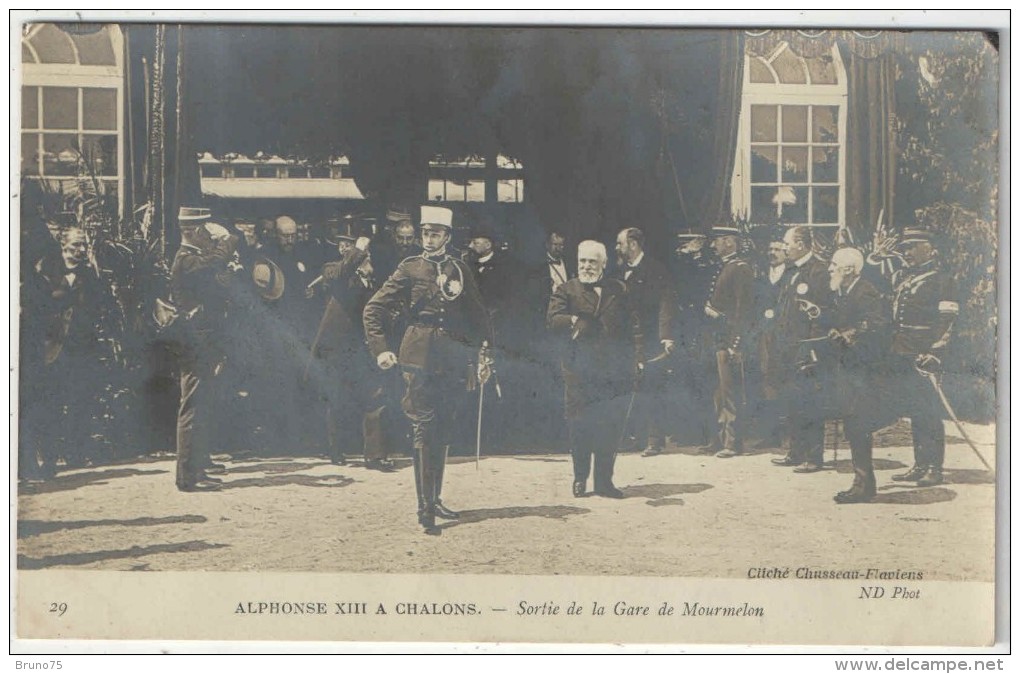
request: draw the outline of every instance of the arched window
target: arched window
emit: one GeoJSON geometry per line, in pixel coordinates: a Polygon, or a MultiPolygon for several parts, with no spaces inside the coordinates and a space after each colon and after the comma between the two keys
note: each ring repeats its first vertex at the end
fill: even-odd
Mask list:
{"type": "Polygon", "coordinates": [[[41,24],[27,24],[22,37],[22,64],[21,171],[24,176],[36,176],[68,191],[77,176],[94,174],[109,202],[114,204],[118,212],[123,212],[124,116],[123,39],[119,27],[111,24],[41,24]]]}
{"type": "Polygon", "coordinates": [[[845,165],[846,73],[836,47],[816,58],[804,58],[792,52],[787,43],[781,43],[767,56],[747,55],[739,132],[731,195],[734,214],[755,224],[838,226],[845,220],[845,165]]]}

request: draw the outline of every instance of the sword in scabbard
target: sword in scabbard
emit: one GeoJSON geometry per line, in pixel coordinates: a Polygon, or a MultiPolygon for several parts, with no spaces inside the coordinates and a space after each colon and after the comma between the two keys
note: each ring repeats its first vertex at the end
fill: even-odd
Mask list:
{"type": "Polygon", "coordinates": [[[923,369],[923,368],[915,366],[915,369],[931,383],[945,410],[962,436],[988,471],[993,472],[992,468],[978,449],[976,445],[970,438],[949,402],[939,381],[937,374],[923,369]]]}

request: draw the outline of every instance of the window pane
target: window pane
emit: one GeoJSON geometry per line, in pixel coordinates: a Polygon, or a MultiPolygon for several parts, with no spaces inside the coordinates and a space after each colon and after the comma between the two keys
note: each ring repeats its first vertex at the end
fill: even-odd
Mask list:
{"type": "Polygon", "coordinates": [[[72,33],[71,37],[78,49],[79,61],[82,65],[99,65],[114,66],[115,62],[114,52],[109,33],[110,28],[106,26],[98,31],[81,35],[72,33]]]}
{"type": "Polygon", "coordinates": [[[88,166],[98,175],[107,176],[118,176],[117,136],[113,135],[102,136],[98,135],[84,135],[82,153],[88,166]]]}
{"type": "Polygon", "coordinates": [[[233,167],[233,178],[253,178],[255,175],[255,170],[253,165],[238,165],[233,167]]]}
{"type": "Polygon", "coordinates": [[[223,178],[223,167],[219,164],[204,164],[200,166],[201,176],[211,178],[223,178]]]}
{"type": "Polygon", "coordinates": [[[808,154],[807,148],[803,147],[793,148],[783,146],[782,153],[783,168],[782,175],[782,182],[807,182],[808,178],[808,162],[807,158],[808,154]]]}
{"type": "Polygon", "coordinates": [[[39,56],[40,63],[75,63],[74,55],[70,39],[67,35],[51,24],[44,24],[37,34],[32,38],[31,42],[39,56]]]}
{"type": "Polygon", "coordinates": [[[513,179],[509,180],[498,180],[498,201],[502,203],[519,203],[523,202],[523,180],[519,179],[513,179]]]}
{"type": "Polygon", "coordinates": [[[307,167],[292,167],[287,167],[287,177],[292,179],[307,178],[308,176],[308,171],[307,167]]]}
{"type": "Polygon", "coordinates": [[[807,82],[806,75],[803,63],[800,58],[793,55],[788,48],[782,51],[779,56],[772,61],[772,65],[779,76],[781,83],[792,84],[802,84],[807,82]]]}
{"type": "Polygon", "coordinates": [[[276,178],[278,174],[276,166],[257,166],[254,170],[255,177],[260,178],[276,178]]]}
{"type": "Polygon", "coordinates": [[[813,124],[812,137],[814,142],[836,143],[839,141],[838,130],[838,122],[839,108],[835,106],[812,106],[813,124]]]}
{"type": "Polygon", "coordinates": [[[27,86],[22,88],[22,120],[21,124],[23,129],[34,129],[39,128],[38,123],[38,88],[33,86],[27,86]]]}
{"type": "Polygon", "coordinates": [[[777,199],[781,208],[780,215],[782,222],[786,224],[807,224],[808,206],[808,187],[797,187],[782,185],[777,192],[777,199]]]}
{"type": "Polygon", "coordinates": [[[43,121],[45,129],[78,129],[78,92],[77,88],[59,87],[43,87],[43,121]]]}
{"type": "Polygon", "coordinates": [[[808,110],[807,106],[783,106],[782,111],[783,141],[788,142],[806,142],[808,138],[807,127],[807,118],[808,110]]]}
{"type": "Polygon", "coordinates": [[[838,171],[839,149],[836,147],[812,147],[813,165],[812,182],[817,183],[833,183],[838,182],[838,171]]]}
{"type": "Polygon", "coordinates": [[[769,187],[751,187],[751,208],[750,217],[753,222],[759,224],[770,224],[777,221],[777,207],[774,200],[776,196],[777,189],[774,185],[769,187]]]}
{"type": "Polygon", "coordinates": [[[465,201],[478,202],[485,202],[485,180],[470,180],[467,182],[466,195],[465,201]]]}
{"type": "Polygon", "coordinates": [[[774,77],[762,59],[758,57],[752,57],[750,60],[749,75],[751,83],[775,83],[774,77]]]}
{"type": "Polygon", "coordinates": [[[22,63],[37,63],[31,51],[26,44],[22,43],[22,63]]]}
{"type": "Polygon", "coordinates": [[[23,133],[21,136],[21,171],[23,175],[38,175],[39,171],[38,156],[39,152],[38,147],[38,134],[30,133],[23,133]]]}
{"type": "Polygon", "coordinates": [[[777,139],[777,106],[751,105],[751,138],[752,142],[775,142],[777,139]]]}
{"type": "Polygon", "coordinates": [[[811,79],[811,84],[826,84],[831,85],[837,83],[836,77],[836,73],[832,58],[827,55],[818,58],[806,59],[807,65],[811,79]]]}
{"type": "Polygon", "coordinates": [[[78,137],[74,134],[45,134],[43,138],[44,146],[44,175],[59,175],[70,176],[77,175],[78,151],[78,137]]]}
{"type": "Polygon", "coordinates": [[[327,179],[331,178],[332,173],[330,167],[311,167],[309,173],[311,178],[320,179],[327,179]]]}
{"type": "Polygon", "coordinates": [[[452,180],[445,180],[445,200],[453,202],[461,202],[465,201],[465,187],[464,183],[459,183],[452,180]]]}
{"type": "Polygon", "coordinates": [[[839,192],[839,187],[815,187],[813,190],[813,223],[820,224],[833,224],[838,222],[839,192]]]}
{"type": "Polygon", "coordinates": [[[429,201],[442,201],[446,199],[445,192],[445,181],[438,179],[429,179],[428,184],[428,192],[427,196],[429,201]]]}
{"type": "Polygon", "coordinates": [[[777,166],[778,148],[774,146],[752,146],[751,155],[751,182],[756,183],[769,182],[773,183],[778,182],[777,173],[777,166]]]}
{"type": "Polygon", "coordinates": [[[83,128],[89,130],[116,130],[117,114],[116,105],[117,93],[115,89],[83,88],[83,128]]]}

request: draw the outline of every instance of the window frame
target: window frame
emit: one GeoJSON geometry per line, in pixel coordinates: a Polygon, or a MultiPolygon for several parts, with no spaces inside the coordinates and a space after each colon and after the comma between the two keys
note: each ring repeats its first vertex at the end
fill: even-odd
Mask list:
{"type": "Polygon", "coordinates": [[[751,218],[752,190],[753,185],[769,185],[773,183],[753,183],[751,179],[752,145],[766,145],[778,148],[776,185],[789,184],[798,187],[808,187],[808,201],[806,208],[808,223],[783,222],[789,226],[801,224],[821,228],[840,228],[846,221],[847,72],[835,44],[830,48],[836,75],[836,84],[812,83],[806,60],[790,52],[796,58],[800,59],[808,81],[803,84],[780,83],[777,71],[769,63],[790,47],[784,41],[767,57],[762,60],[776,79],[774,83],[750,82],[751,59],[759,58],[746,52],[737,143],[731,187],[732,214],[745,220],[751,218]],[[803,142],[785,142],[782,138],[782,106],[838,107],[837,134],[839,140],[835,143],[817,142],[813,140],[813,111],[809,111],[807,140],[803,142]],[[775,142],[753,142],[751,128],[751,108],[756,105],[775,106],[777,110],[777,138],[775,142]],[[783,147],[803,147],[807,149],[808,181],[803,183],[783,183],[781,154],[783,147]],[[837,223],[813,223],[813,189],[815,187],[836,186],[838,191],[837,223]],[[813,183],[813,147],[836,147],[839,151],[837,182],[813,183]]]}
{"type": "MultiPolygon", "coordinates": [[[[22,119],[17,140],[19,152],[23,152],[21,145],[21,135],[25,133],[35,133],[39,160],[38,173],[29,177],[41,180],[72,181],[75,176],[47,176],[44,172],[44,138],[46,134],[65,134],[78,136],[80,145],[84,136],[117,136],[117,172],[115,176],[98,176],[101,181],[117,183],[118,215],[124,214],[126,166],[124,93],[123,44],[123,35],[117,24],[106,24],[104,29],[109,31],[115,62],[114,66],[81,65],[77,63],[44,63],[22,62],[22,83],[18,90],[18,106],[27,87],[37,87],[37,119],[35,128],[27,129],[22,119]],[[48,129],[43,126],[43,91],[44,87],[74,88],[77,92],[77,127],[73,129],[48,129]],[[111,89],[116,91],[116,129],[98,130],[84,130],[84,89],[111,89]]],[[[21,41],[38,59],[38,54],[29,40],[30,34],[22,37],[21,41]]],[[[77,61],[78,57],[76,44],[69,38],[77,61]]],[[[18,176],[22,175],[19,161],[18,176]]]]}

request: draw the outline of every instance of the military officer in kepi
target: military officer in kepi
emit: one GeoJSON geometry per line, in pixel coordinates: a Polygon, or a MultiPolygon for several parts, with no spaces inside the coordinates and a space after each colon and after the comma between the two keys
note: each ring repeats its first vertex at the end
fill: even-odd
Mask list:
{"type": "Polygon", "coordinates": [[[896,481],[916,481],[919,486],[934,486],[942,483],[945,440],[941,401],[925,374],[941,372],[943,359],[959,309],[951,277],[938,266],[937,255],[930,232],[916,228],[908,228],[903,231],[897,247],[906,267],[894,274],[893,330],[891,375],[904,393],[895,397],[911,421],[914,456],[914,466],[907,472],[892,477],[896,481]]]}
{"type": "Polygon", "coordinates": [[[452,236],[452,210],[443,207],[421,206],[421,231],[424,252],[402,261],[366,305],[363,314],[366,339],[379,367],[385,370],[400,364],[406,388],[401,406],[412,425],[414,467],[418,502],[418,518],[427,535],[441,534],[435,518],[456,519],[459,515],[445,507],[441,499],[447,444],[442,432],[448,432],[448,412],[456,407],[451,401],[465,394],[465,376],[476,376],[483,385],[491,372],[487,344],[491,337],[491,325],[473,273],[464,262],[448,254],[447,248],[452,236]],[[399,355],[393,351],[392,334],[387,334],[390,316],[403,308],[407,313],[407,325],[399,346],[399,355]]]}
{"type": "Polygon", "coordinates": [[[722,225],[711,228],[712,245],[723,265],[704,308],[705,315],[713,321],[717,383],[714,399],[718,425],[718,435],[715,441],[704,447],[701,451],[715,451],[718,458],[728,458],[740,455],[743,451],[743,427],[745,423],[746,395],[743,353],[747,346],[746,341],[754,306],[754,272],[750,265],[739,256],[739,231],[736,227],[722,225]]]}

